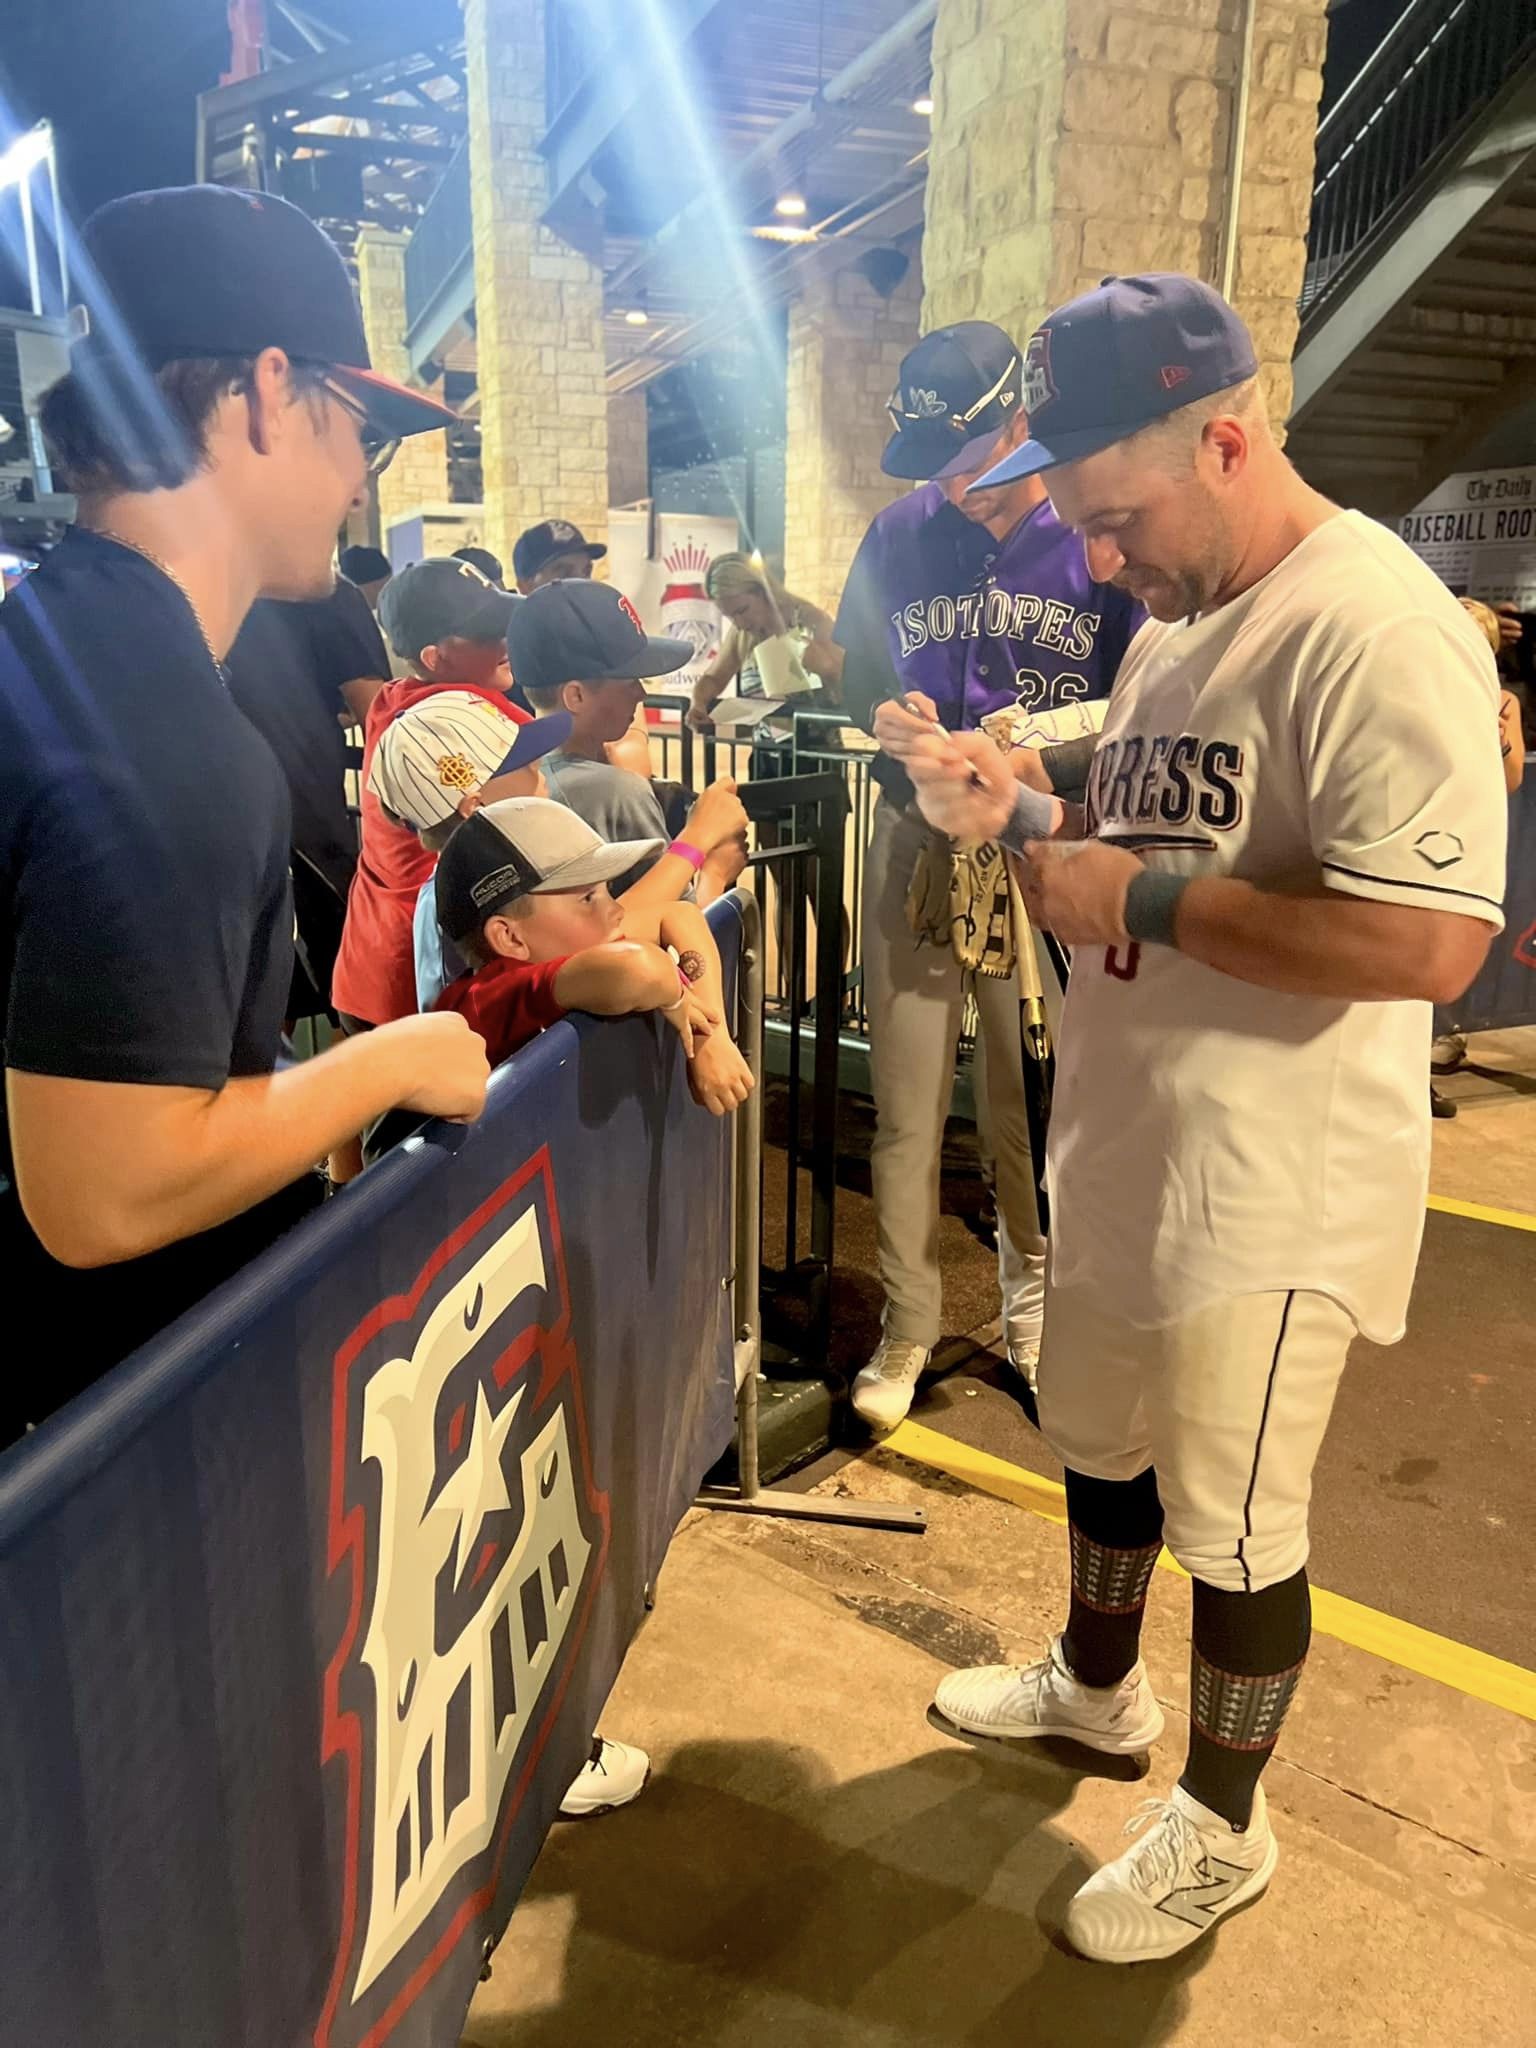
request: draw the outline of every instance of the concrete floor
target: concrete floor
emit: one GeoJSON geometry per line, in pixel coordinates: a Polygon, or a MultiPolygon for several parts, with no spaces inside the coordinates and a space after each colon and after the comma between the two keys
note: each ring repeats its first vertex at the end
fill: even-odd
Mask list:
{"type": "MultiPolygon", "coordinates": [[[[948,2048],[1230,2047],[1393,2048],[1451,2040],[1480,2048],[1536,2045],[1536,1724],[1336,1640],[1321,1636],[1267,1785],[1283,1850],[1270,1896],[1175,1962],[1115,1971],[1081,1961],[1059,1939],[1063,1906],[1146,1792],[1165,1792],[1181,1766],[1187,1698],[1187,1587],[1155,1574],[1144,1647],[1170,1725],[1142,1788],[1115,1766],[1066,1749],[979,1752],[947,1738],[924,1718],[934,1682],[950,1664],[1035,1654],[1059,1621],[1067,1585],[1061,1529],[883,1449],[811,1474],[818,1491],[921,1503],[930,1517],[925,1537],[694,1515],[675,1541],[655,1613],[631,1653],[604,1726],[652,1750],[656,1777],[634,1808],[553,1833],[473,2008],[462,2048],[948,2048]]],[[[1435,1192],[1504,1209],[1536,1211],[1536,1031],[1475,1040],[1473,1069],[1448,1084],[1463,1114],[1435,1127],[1435,1192]]],[[[1458,1478],[1414,1537],[1411,1490],[1381,1542],[1350,1551],[1377,1569],[1382,1605],[1407,1616],[1434,1545],[1463,1538],[1487,1505],[1458,1478]]],[[[978,1420],[998,1389],[960,1373],[922,1420],[975,1442],[1004,1422],[978,1420]]],[[[1514,1301],[1463,1310],[1469,1347],[1528,1304],[1536,1241],[1532,1260],[1499,1267],[1514,1301]]],[[[1529,1576],[1518,1574],[1490,1650],[1530,1617],[1529,1576]]],[[[1476,1642],[1475,1616],[1495,1613],[1468,1587],[1468,1629],[1422,1613],[1410,1617],[1476,1642]]],[[[1536,1357],[1512,1358],[1518,1377],[1536,1380],[1536,1357]]],[[[1453,1264],[1459,1240],[1432,1236],[1453,1264]]]]}

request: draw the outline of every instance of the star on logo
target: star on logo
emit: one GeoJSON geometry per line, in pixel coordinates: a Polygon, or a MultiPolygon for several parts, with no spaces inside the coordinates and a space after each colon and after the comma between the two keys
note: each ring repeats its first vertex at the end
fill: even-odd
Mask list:
{"type": "Polygon", "coordinates": [[[1463,841],[1453,833],[1437,830],[1430,830],[1421,834],[1414,846],[1414,850],[1421,860],[1437,872],[1446,870],[1461,860],[1465,850],[1463,841]]]}

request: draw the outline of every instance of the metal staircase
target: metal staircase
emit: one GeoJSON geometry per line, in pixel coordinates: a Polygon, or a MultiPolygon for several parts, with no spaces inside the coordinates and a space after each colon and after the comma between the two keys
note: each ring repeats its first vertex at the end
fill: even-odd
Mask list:
{"type": "Polygon", "coordinates": [[[1416,0],[1321,125],[1288,450],[1307,479],[1342,501],[1385,517],[1419,502],[1515,409],[1536,400],[1536,0],[1416,0]]]}

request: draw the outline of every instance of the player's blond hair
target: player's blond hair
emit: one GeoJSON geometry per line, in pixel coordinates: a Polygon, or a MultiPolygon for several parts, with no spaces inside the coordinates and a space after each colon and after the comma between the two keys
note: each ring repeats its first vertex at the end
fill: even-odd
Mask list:
{"type": "Polygon", "coordinates": [[[1236,417],[1249,426],[1268,432],[1268,416],[1259,379],[1255,376],[1183,406],[1132,436],[1126,445],[1141,459],[1149,459],[1177,474],[1187,474],[1193,467],[1194,455],[1207,425],[1217,418],[1236,417]]]}

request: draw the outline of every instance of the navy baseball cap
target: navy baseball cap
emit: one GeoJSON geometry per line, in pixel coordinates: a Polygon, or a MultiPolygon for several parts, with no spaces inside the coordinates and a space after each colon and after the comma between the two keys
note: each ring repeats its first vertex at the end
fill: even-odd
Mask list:
{"type": "Polygon", "coordinates": [[[896,430],[883,453],[881,466],[886,475],[907,480],[933,479],[975,468],[984,462],[1021,404],[1020,352],[1005,332],[991,323],[974,321],[939,329],[923,337],[901,362],[897,385],[887,408],[896,430]]]}
{"type": "Polygon", "coordinates": [[[696,651],[688,641],[646,635],[640,615],[630,600],[611,586],[580,577],[547,583],[516,604],[507,631],[508,656],[517,683],[525,690],[554,689],[568,681],[634,680],[671,673],[689,661],[696,651]]]}
{"type": "Polygon", "coordinates": [[[476,566],[456,557],[427,558],[398,571],[386,584],[379,598],[379,622],[394,651],[405,660],[416,660],[424,647],[453,638],[496,643],[504,639],[513,610],[523,601],[490,582],[476,566]]]}
{"type": "Polygon", "coordinates": [[[129,346],[153,371],[176,359],[256,355],[269,346],[281,347],[295,362],[325,367],[382,432],[395,439],[442,426],[456,418],[451,408],[373,369],[353,288],[340,253],[324,232],[297,207],[273,195],[205,184],[144,191],[111,201],[92,214],[82,232],[92,331],[78,348],[103,358],[121,356],[129,346]]]}
{"type": "Polygon", "coordinates": [[[524,531],[515,542],[513,553],[514,576],[521,581],[531,580],[549,561],[566,554],[583,553],[593,562],[606,557],[608,550],[605,544],[588,542],[574,523],[561,519],[552,519],[540,523],[524,531]]]}
{"type": "Polygon", "coordinates": [[[1189,404],[1254,377],[1258,364],[1249,331],[1233,308],[1211,286],[1183,274],[1155,273],[1111,279],[1053,312],[1029,340],[1024,356],[1023,385],[1032,438],[975,481],[972,490],[990,489],[1095,454],[1189,404]]]}

